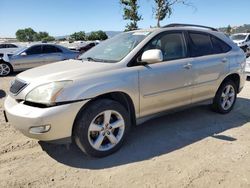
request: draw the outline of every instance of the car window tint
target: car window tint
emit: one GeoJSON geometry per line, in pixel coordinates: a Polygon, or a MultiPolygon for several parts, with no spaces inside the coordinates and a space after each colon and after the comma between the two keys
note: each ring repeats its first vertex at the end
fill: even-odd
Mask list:
{"type": "Polygon", "coordinates": [[[161,35],[150,42],[144,49],[144,51],[152,49],[159,49],[162,51],[163,55],[163,60],[165,61],[178,59],[185,58],[187,53],[186,50],[183,34],[181,33],[167,33],[169,34],[165,34],[161,35]]]}
{"type": "Polygon", "coordinates": [[[0,48],[5,48],[5,45],[4,44],[0,44],[0,48]]]}
{"type": "Polygon", "coordinates": [[[18,46],[11,44],[7,44],[6,47],[9,48],[16,48],[18,46]]]}
{"type": "Polygon", "coordinates": [[[194,33],[190,32],[189,34],[191,42],[191,46],[190,44],[191,50],[191,56],[194,57],[203,56],[213,54],[213,49],[212,44],[210,38],[211,37],[207,34],[198,33],[194,33]]]}
{"type": "Polygon", "coordinates": [[[26,50],[27,55],[31,55],[40,54],[42,53],[42,49],[41,46],[32,46],[34,47],[30,47],[30,48],[26,50]]]}
{"type": "Polygon", "coordinates": [[[43,53],[57,53],[62,52],[62,50],[54,46],[50,45],[44,45],[43,48],[43,53]]]}
{"type": "Polygon", "coordinates": [[[224,42],[212,36],[211,37],[212,44],[213,46],[213,50],[215,54],[221,53],[225,53],[231,50],[231,47],[224,42]]]}

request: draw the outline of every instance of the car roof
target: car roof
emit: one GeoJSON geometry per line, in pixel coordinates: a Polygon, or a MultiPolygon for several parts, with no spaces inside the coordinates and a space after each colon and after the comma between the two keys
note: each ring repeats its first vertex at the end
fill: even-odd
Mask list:
{"type": "MultiPolygon", "coordinates": [[[[170,26],[163,27],[159,27],[146,29],[142,29],[131,31],[129,32],[154,32],[171,31],[176,30],[180,31],[184,30],[197,31],[210,33],[212,34],[217,33],[221,33],[220,31],[210,27],[204,26],[195,25],[191,26],[187,26],[183,25],[183,27],[180,23],[179,27],[177,23],[177,26],[171,26],[172,24],[168,25],[170,26]]],[[[175,25],[174,23],[173,25],[175,25]]]]}

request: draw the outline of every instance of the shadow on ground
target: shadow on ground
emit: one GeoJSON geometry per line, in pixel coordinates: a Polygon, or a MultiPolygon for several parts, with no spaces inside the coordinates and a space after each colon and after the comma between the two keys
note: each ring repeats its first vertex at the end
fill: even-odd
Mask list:
{"type": "Polygon", "coordinates": [[[39,143],[44,151],[53,158],[59,162],[72,167],[88,169],[100,169],[112,167],[145,160],[155,157],[168,154],[169,153],[187,146],[208,137],[211,137],[215,139],[219,139],[223,142],[232,142],[238,139],[222,134],[225,131],[236,127],[243,126],[245,123],[250,121],[250,112],[248,111],[250,104],[250,100],[242,98],[239,98],[234,109],[230,114],[222,115],[212,112],[208,106],[201,106],[175,113],[166,115],[162,117],[150,120],[142,125],[133,128],[130,135],[127,140],[127,141],[119,151],[110,156],[103,158],[91,158],[84,155],[77,147],[72,144],[69,149],[62,145],[56,145],[40,142],[39,143]]]}

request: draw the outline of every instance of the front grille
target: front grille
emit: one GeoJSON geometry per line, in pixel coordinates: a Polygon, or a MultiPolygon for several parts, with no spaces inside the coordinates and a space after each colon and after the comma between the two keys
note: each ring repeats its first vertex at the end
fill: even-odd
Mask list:
{"type": "Polygon", "coordinates": [[[17,94],[23,89],[27,86],[27,83],[23,81],[16,79],[15,79],[10,88],[10,92],[14,94],[17,94]]]}

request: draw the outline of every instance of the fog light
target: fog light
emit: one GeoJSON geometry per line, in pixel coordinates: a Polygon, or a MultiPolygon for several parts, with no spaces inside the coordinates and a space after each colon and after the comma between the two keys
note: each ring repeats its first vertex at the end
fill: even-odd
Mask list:
{"type": "Polygon", "coordinates": [[[41,125],[43,126],[32,127],[29,129],[29,133],[34,134],[40,134],[45,133],[49,131],[51,127],[51,125],[41,125]]]}

